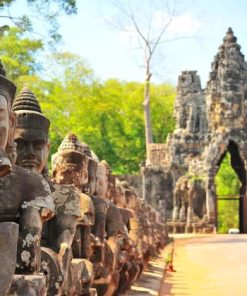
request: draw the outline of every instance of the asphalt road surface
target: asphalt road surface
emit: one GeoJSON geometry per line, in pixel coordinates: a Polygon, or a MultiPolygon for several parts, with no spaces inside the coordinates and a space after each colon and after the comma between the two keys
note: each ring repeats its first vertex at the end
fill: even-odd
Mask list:
{"type": "Polygon", "coordinates": [[[169,295],[179,296],[247,296],[247,235],[233,234],[228,235],[215,235],[204,237],[196,237],[175,239],[174,256],[174,268],[177,272],[166,272],[160,292],[160,296],[171,296],[169,295]]]}

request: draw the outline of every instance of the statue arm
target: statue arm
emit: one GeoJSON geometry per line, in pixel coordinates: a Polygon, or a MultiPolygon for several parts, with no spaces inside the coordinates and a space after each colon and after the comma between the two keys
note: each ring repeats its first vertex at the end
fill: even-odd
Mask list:
{"type": "Polygon", "coordinates": [[[52,228],[53,230],[51,234],[52,234],[49,240],[54,242],[53,244],[57,253],[59,253],[61,249],[67,247],[67,248],[71,248],[71,247],[76,230],[76,229],[78,222],[78,217],[76,216],[63,214],[59,213],[61,214],[55,216],[55,217],[52,221],[48,221],[54,224],[52,228]]]}
{"type": "Polygon", "coordinates": [[[22,189],[22,203],[20,209],[19,232],[17,259],[17,272],[26,273],[34,273],[39,271],[40,267],[40,254],[41,256],[40,245],[43,221],[51,219],[54,214],[54,205],[49,187],[47,183],[43,177],[29,172],[23,172],[25,179],[25,184],[22,189]]]}
{"type": "Polygon", "coordinates": [[[42,220],[40,214],[39,209],[32,207],[28,207],[23,209],[21,214],[19,226],[20,227],[18,244],[17,263],[17,272],[26,273],[33,273],[39,271],[40,265],[40,243],[42,227],[42,220]]]}

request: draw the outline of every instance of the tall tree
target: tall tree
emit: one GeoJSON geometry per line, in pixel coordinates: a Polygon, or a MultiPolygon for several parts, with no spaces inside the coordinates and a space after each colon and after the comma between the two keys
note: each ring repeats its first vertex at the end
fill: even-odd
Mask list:
{"type": "Polygon", "coordinates": [[[171,24],[178,13],[177,4],[178,0],[158,0],[148,1],[150,0],[140,1],[137,0],[133,1],[128,0],[126,1],[118,1],[115,5],[121,14],[121,23],[119,24],[113,23],[116,27],[130,35],[131,40],[135,40],[134,48],[142,50],[143,56],[143,64],[145,73],[144,84],[144,98],[143,102],[144,112],[145,134],[146,150],[146,162],[149,163],[149,144],[153,142],[153,134],[150,107],[150,84],[154,69],[153,68],[153,62],[155,55],[157,55],[159,47],[168,40],[166,33],[171,24]]]}

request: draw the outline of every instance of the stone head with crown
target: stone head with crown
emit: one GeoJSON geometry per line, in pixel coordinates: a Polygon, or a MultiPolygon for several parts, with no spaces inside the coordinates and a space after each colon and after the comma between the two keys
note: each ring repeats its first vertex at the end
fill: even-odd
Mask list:
{"type": "Polygon", "coordinates": [[[52,176],[55,182],[59,184],[73,184],[77,187],[81,189],[88,183],[88,170],[87,172],[88,164],[88,158],[83,152],[83,148],[80,142],[75,134],[69,133],[64,139],[59,147],[57,152],[52,157],[52,176]]]}
{"type": "Polygon", "coordinates": [[[17,157],[16,164],[23,167],[28,169],[36,173],[41,173],[45,167],[49,153],[50,145],[48,138],[49,124],[50,126],[49,120],[42,114],[40,106],[35,96],[28,87],[24,87],[14,101],[12,110],[14,111],[17,117],[17,121],[15,133],[15,141],[17,144],[17,157]]]}

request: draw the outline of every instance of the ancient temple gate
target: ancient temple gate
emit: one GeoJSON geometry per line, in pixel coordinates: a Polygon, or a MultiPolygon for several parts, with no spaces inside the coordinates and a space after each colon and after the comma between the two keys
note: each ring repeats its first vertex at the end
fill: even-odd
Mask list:
{"type": "Polygon", "coordinates": [[[176,127],[173,134],[169,135],[165,144],[151,144],[150,149],[151,164],[143,169],[144,182],[146,189],[146,199],[149,195],[150,186],[149,177],[153,170],[161,172],[156,194],[152,188],[153,203],[158,207],[163,204],[163,208],[171,231],[176,232],[211,232],[215,230],[217,223],[217,200],[215,182],[215,178],[225,154],[229,152],[231,156],[231,164],[241,183],[239,209],[240,232],[247,233],[247,211],[246,188],[247,156],[247,64],[230,27],[214,59],[205,90],[201,88],[200,78],[195,71],[183,71],[178,80],[177,95],[174,112],[176,123],[176,127]]]}

